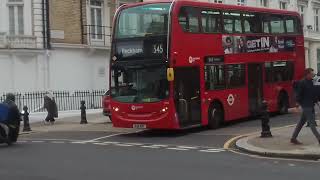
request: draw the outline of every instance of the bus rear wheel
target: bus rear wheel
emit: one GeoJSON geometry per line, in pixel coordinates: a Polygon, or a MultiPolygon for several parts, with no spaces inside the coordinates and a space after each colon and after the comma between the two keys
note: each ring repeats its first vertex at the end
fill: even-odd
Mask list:
{"type": "Polygon", "coordinates": [[[287,94],[285,93],[281,93],[279,97],[278,104],[278,108],[279,114],[286,114],[288,113],[289,105],[289,99],[287,94]]]}
{"type": "Polygon", "coordinates": [[[224,118],[223,111],[223,110],[220,104],[218,103],[214,103],[209,109],[208,117],[209,115],[208,122],[209,120],[208,125],[208,127],[211,129],[216,129],[220,127],[222,123],[224,118]]]}

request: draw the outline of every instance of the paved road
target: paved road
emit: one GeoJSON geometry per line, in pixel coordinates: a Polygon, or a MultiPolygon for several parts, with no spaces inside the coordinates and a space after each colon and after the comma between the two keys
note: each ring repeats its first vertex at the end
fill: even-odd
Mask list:
{"type": "MultiPolygon", "coordinates": [[[[33,134],[21,137],[18,144],[9,148],[0,145],[0,174],[1,180],[19,180],[24,179],[41,180],[66,179],[85,180],[90,179],[94,180],[107,179],[150,179],[154,180],[161,179],[233,179],[267,179],[301,179],[301,175],[306,179],[318,179],[320,163],[290,160],[285,160],[261,158],[234,153],[223,149],[223,144],[229,139],[235,136],[260,130],[260,122],[254,120],[230,124],[218,130],[209,130],[202,128],[179,132],[157,131],[142,131],[135,133],[122,133],[94,131],[84,132],[54,132],[33,134]]],[[[272,117],[271,124],[274,128],[296,123],[298,117],[294,115],[272,117]]]]}

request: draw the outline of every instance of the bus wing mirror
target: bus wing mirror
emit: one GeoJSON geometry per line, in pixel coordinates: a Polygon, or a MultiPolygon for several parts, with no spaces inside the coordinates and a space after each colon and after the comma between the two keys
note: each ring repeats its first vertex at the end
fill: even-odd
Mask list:
{"type": "Polygon", "coordinates": [[[174,69],[172,68],[167,68],[167,80],[169,81],[173,81],[174,79],[174,69]]]}

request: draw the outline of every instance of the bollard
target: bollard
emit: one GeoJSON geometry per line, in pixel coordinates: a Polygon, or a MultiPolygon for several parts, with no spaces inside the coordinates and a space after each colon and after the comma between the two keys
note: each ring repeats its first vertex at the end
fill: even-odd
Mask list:
{"type": "Polygon", "coordinates": [[[80,110],[81,108],[81,120],[80,124],[87,124],[88,122],[87,121],[86,114],[86,110],[85,101],[83,100],[79,103],[81,103],[80,110]]]}
{"type": "Polygon", "coordinates": [[[261,120],[262,128],[261,136],[259,137],[263,138],[272,137],[271,130],[270,132],[269,119],[268,106],[266,101],[263,101],[261,105],[261,112],[260,116],[261,120]]]}
{"type": "Polygon", "coordinates": [[[27,132],[31,131],[29,120],[29,115],[28,108],[29,107],[25,106],[23,108],[24,113],[23,114],[23,119],[24,123],[23,132],[27,132]]]}

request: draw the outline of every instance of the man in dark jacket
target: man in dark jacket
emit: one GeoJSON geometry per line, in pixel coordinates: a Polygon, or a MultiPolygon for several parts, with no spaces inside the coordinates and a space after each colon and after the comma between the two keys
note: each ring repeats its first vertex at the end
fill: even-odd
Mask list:
{"type": "Polygon", "coordinates": [[[318,100],[316,91],[313,83],[314,71],[312,68],[307,68],[304,75],[304,79],[299,82],[299,88],[297,88],[297,95],[296,100],[298,104],[302,107],[302,115],[300,121],[298,122],[291,139],[291,143],[296,144],[303,144],[297,140],[297,138],[303,126],[306,122],[308,122],[312,132],[318,140],[320,145],[320,135],[316,128],[315,114],[315,110],[314,108],[315,104],[318,100]]]}
{"type": "Polygon", "coordinates": [[[7,116],[8,121],[6,123],[9,129],[9,132],[8,137],[11,142],[16,142],[18,137],[20,128],[21,114],[16,104],[15,103],[15,95],[11,93],[9,93],[6,95],[6,99],[3,103],[7,105],[8,107],[8,118],[7,116]]]}

